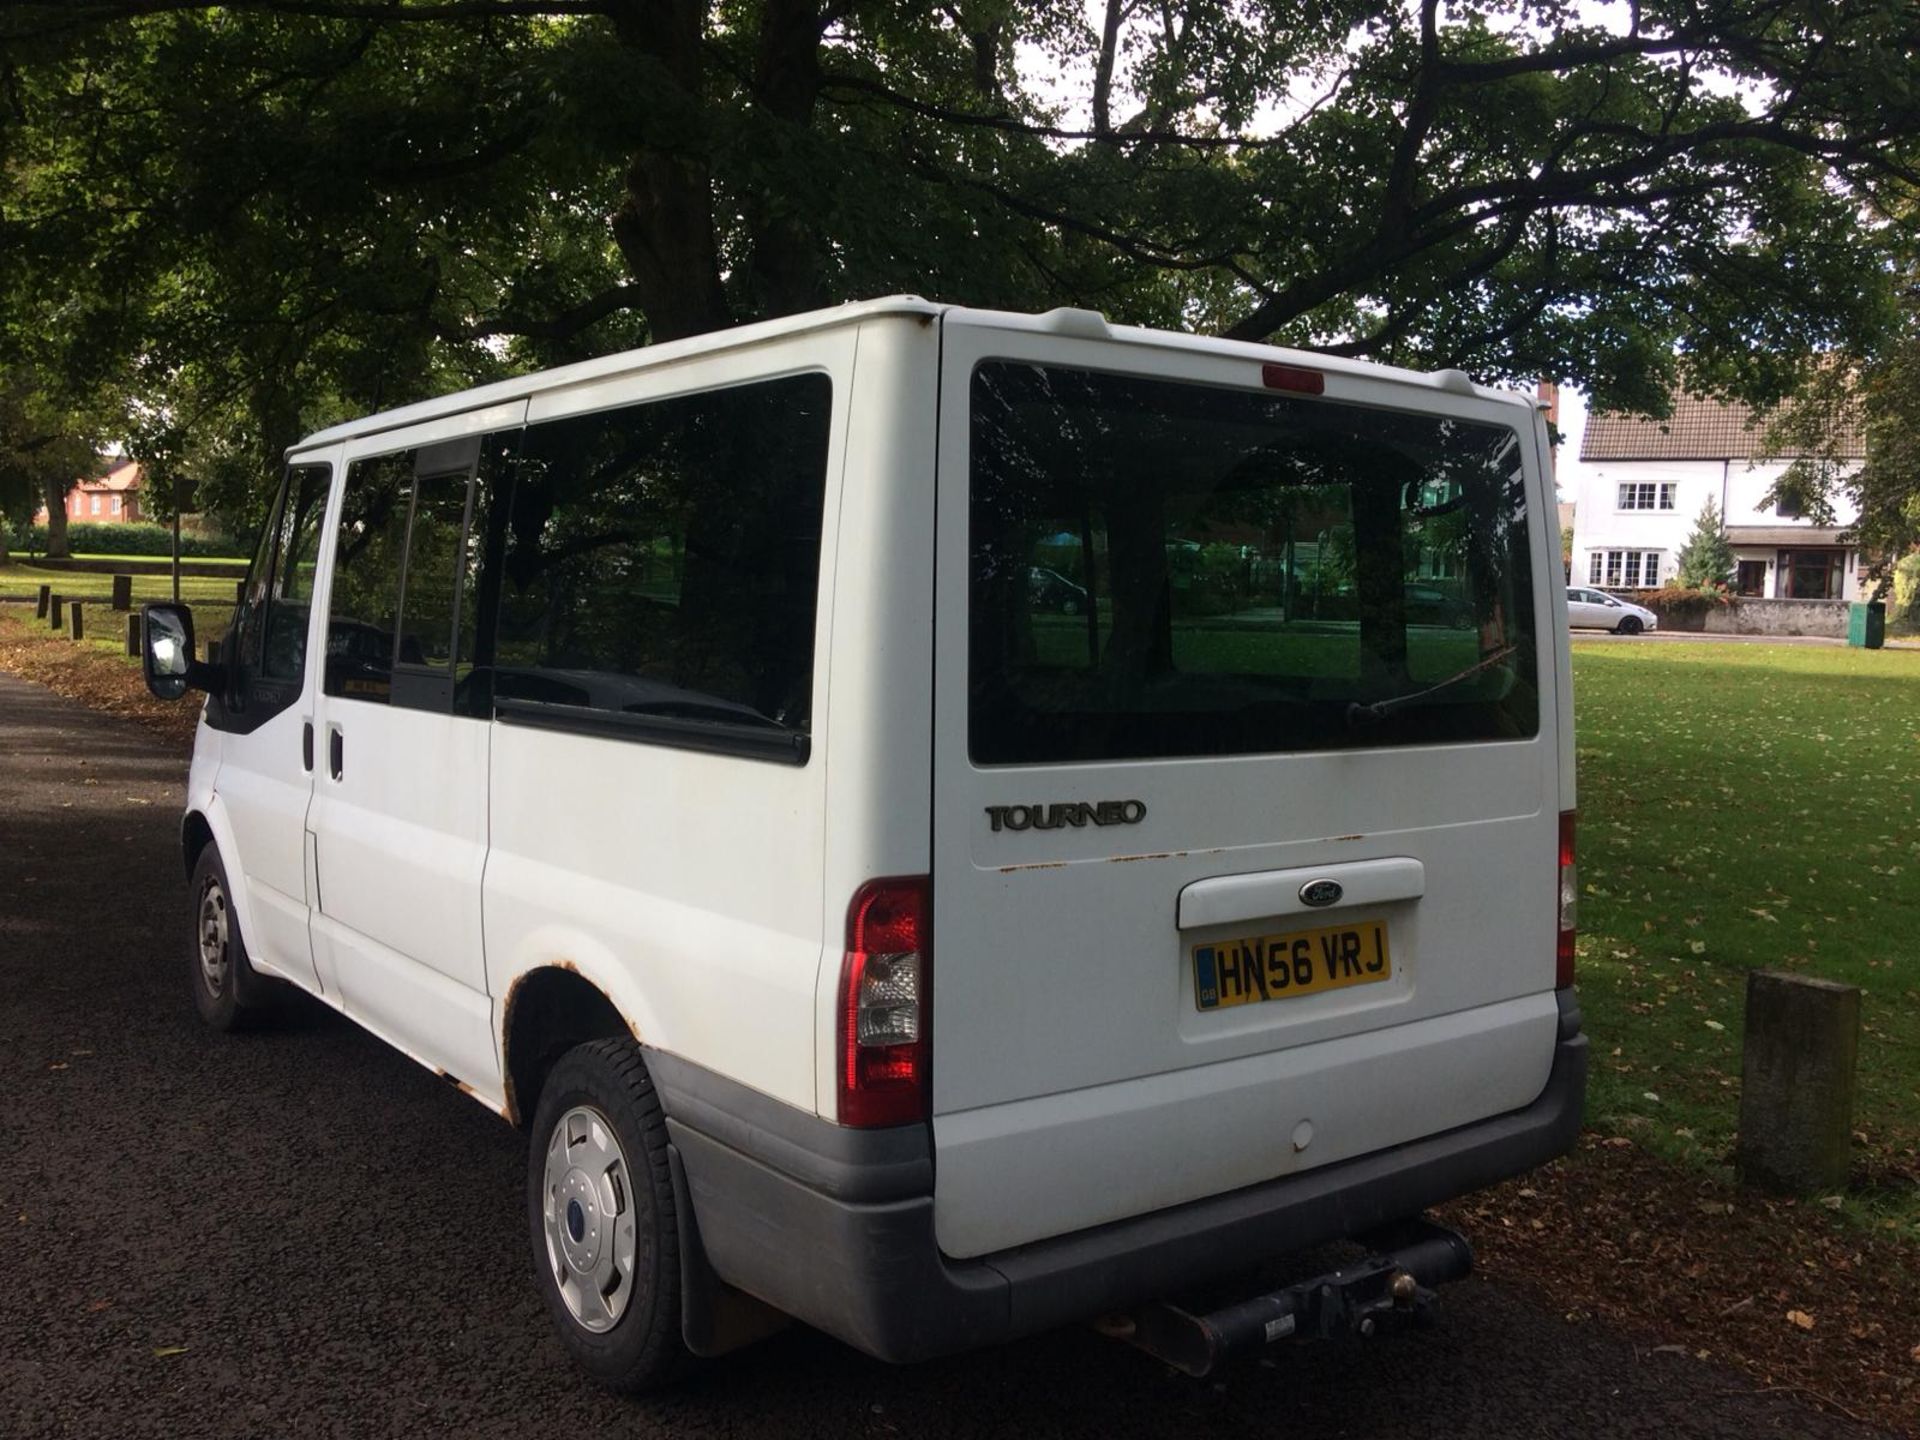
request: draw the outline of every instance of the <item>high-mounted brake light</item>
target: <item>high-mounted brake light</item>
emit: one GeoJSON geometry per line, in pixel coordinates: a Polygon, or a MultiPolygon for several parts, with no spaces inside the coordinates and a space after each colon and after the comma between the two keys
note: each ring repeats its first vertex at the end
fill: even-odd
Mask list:
{"type": "Polygon", "coordinates": [[[927,1119],[930,1069],[930,877],[874,879],[861,887],[849,903],[846,947],[839,992],[838,1119],[842,1125],[867,1128],[910,1123],[927,1119]]]}
{"type": "Polygon", "coordinates": [[[1575,811],[1564,811],[1559,815],[1558,849],[1558,922],[1556,985],[1562,989],[1575,984],[1575,943],[1576,939],[1578,890],[1575,856],[1575,811]]]}
{"type": "Polygon", "coordinates": [[[1324,393],[1324,376],[1321,372],[1307,368],[1276,364],[1264,364],[1262,372],[1264,385],[1269,388],[1296,393],[1318,395],[1324,393]]]}

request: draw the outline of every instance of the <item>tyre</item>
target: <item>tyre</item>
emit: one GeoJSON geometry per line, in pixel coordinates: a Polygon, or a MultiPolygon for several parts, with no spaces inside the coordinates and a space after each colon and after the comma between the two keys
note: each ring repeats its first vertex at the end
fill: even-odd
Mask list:
{"type": "Polygon", "coordinates": [[[274,982],[258,974],[251,965],[231,901],[231,887],[216,845],[205,846],[195,866],[190,886],[193,925],[189,948],[195,1004],[204,1022],[223,1033],[243,1029],[268,1017],[275,1007],[274,982]]]}
{"type": "Polygon", "coordinates": [[[675,1203],[669,1172],[664,1116],[638,1045],[629,1039],[604,1039],[577,1046],[561,1057],[542,1090],[529,1141],[527,1211],[538,1284],[567,1351],[592,1378],[613,1391],[635,1393],[660,1387],[680,1376],[690,1361],[681,1330],[681,1276],[675,1203]]]}
{"type": "Polygon", "coordinates": [[[1616,633],[1626,636],[1639,635],[1643,629],[1643,622],[1636,616],[1627,616],[1622,619],[1616,628],[1616,633]]]}
{"type": "Polygon", "coordinates": [[[1069,597],[1061,602],[1058,612],[1067,617],[1077,616],[1080,612],[1080,605],[1076,599],[1069,597]]]}

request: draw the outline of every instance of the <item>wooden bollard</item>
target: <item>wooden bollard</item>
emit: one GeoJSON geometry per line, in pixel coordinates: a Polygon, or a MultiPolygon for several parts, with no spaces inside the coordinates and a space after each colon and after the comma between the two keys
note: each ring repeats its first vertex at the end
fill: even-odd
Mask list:
{"type": "Polygon", "coordinates": [[[83,613],[83,602],[76,600],[70,602],[70,631],[71,637],[75,642],[84,639],[83,613]]]}
{"type": "Polygon", "coordinates": [[[136,612],[127,615],[126,654],[138,657],[141,653],[141,616],[136,612]]]}
{"type": "Polygon", "coordinates": [[[45,619],[48,613],[51,586],[47,584],[38,585],[37,597],[36,619],[45,619]]]}
{"type": "Polygon", "coordinates": [[[1743,1183],[1788,1194],[1823,1194],[1843,1189],[1848,1181],[1861,1001],[1858,987],[1798,974],[1761,970],[1748,973],[1743,1074],[1736,1166],[1743,1183]]]}
{"type": "Polygon", "coordinates": [[[57,592],[51,592],[49,596],[49,607],[46,613],[49,628],[56,631],[61,628],[65,617],[64,612],[63,597],[57,592]]]}
{"type": "Polygon", "coordinates": [[[132,575],[114,574],[112,578],[111,605],[115,611],[126,611],[132,608],[132,575]]]}
{"type": "Polygon", "coordinates": [[[247,585],[245,578],[235,582],[235,606],[242,605],[246,601],[247,585]]]}

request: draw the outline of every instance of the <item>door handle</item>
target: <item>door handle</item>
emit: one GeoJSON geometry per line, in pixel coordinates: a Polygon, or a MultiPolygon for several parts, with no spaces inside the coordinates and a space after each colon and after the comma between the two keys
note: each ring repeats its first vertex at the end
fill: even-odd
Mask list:
{"type": "Polygon", "coordinates": [[[338,727],[330,726],[328,732],[329,766],[331,778],[336,781],[342,779],[343,767],[343,734],[338,727]]]}
{"type": "Polygon", "coordinates": [[[313,770],[314,756],[314,734],[312,721],[303,721],[302,738],[302,756],[303,770],[309,773],[313,770]]]}

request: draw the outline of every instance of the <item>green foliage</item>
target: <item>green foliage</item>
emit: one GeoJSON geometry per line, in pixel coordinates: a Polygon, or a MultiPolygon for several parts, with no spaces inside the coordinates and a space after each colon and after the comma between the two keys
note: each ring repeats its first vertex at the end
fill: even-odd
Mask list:
{"type": "Polygon", "coordinates": [[[54,402],[110,394],[110,427],[167,496],[185,478],[197,507],[251,526],[287,443],[323,424],[511,373],[850,298],[902,291],[1001,307],[1097,306],[1118,319],[1277,340],[1419,366],[1462,365],[1492,379],[1548,375],[1586,387],[1597,405],[1660,409],[1683,362],[1700,383],[1754,400],[1777,399],[1823,346],[1873,353],[1893,327],[1898,228],[1861,218],[1915,172],[1916,113],[1905,63],[1920,37],[1911,6],[1737,11],[1648,3],[1624,37],[1553,0],[1388,8],[1243,0],[1151,7],[1114,0],[1109,27],[1077,0],[966,0],[940,7],[746,0],[515,0],[255,0],[25,0],[0,11],[7,88],[0,130],[0,373],[30,367],[54,402]]]}
{"type": "Polygon", "coordinates": [[[1892,571],[1891,584],[1893,599],[1888,611],[1888,624],[1909,632],[1920,629],[1920,550],[1903,556],[1892,571]]]}
{"type": "MultiPolygon", "coordinates": [[[[71,553],[85,555],[172,556],[172,533],[170,527],[137,522],[101,523],[70,522],[66,530],[71,553]]],[[[248,547],[229,535],[182,532],[180,554],[187,558],[223,558],[244,554],[248,547]]],[[[47,553],[47,533],[45,525],[16,526],[13,545],[35,554],[47,553]]]]}
{"type": "Polygon", "coordinates": [[[1676,579],[1679,586],[1696,590],[1714,589],[1725,590],[1731,586],[1736,566],[1735,556],[1723,530],[1721,514],[1710,497],[1704,504],[1688,539],[1676,557],[1676,579]]]}

